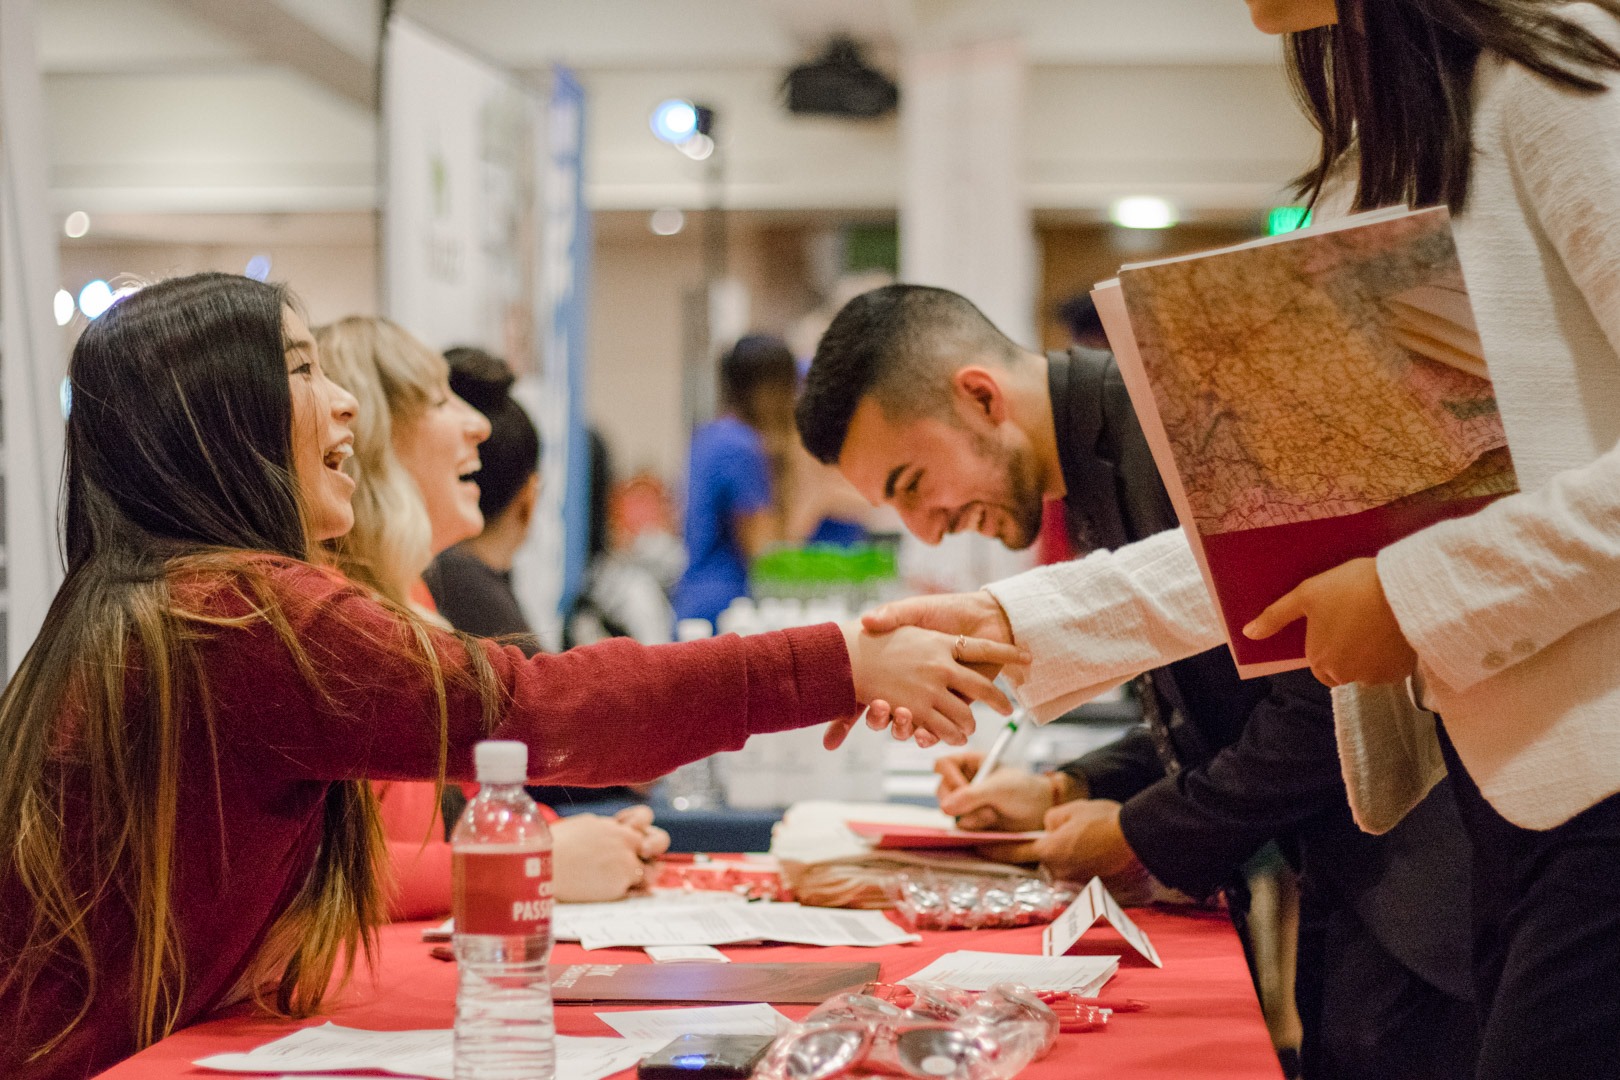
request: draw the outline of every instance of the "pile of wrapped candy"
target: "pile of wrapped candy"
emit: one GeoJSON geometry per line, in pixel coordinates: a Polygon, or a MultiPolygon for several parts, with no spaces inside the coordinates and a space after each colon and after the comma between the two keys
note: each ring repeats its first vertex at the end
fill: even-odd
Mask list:
{"type": "Polygon", "coordinates": [[[1019,927],[1046,924],[1057,918],[1078,895],[1073,886],[1032,878],[1014,880],[977,878],[929,873],[915,874],[899,874],[891,887],[896,909],[906,927],[912,931],[1019,927]]]}
{"type": "Polygon", "coordinates": [[[779,863],[771,857],[744,857],[729,858],[718,856],[677,854],[665,856],[649,876],[648,885],[654,888],[704,892],[713,891],[735,893],[751,900],[792,901],[793,895],[783,876],[779,863]]]}
{"type": "MultiPolygon", "coordinates": [[[[907,1008],[873,994],[843,994],[830,999],[778,1038],[754,1074],[755,1080],[831,1080],[836,1077],[882,1075],[950,1080],[1008,1080],[1051,1048],[1061,1027],[1058,1015],[1026,987],[1002,983],[980,994],[926,983],[908,983],[907,1008]]],[[[1094,1010],[1099,1027],[1107,1021],[1103,1010],[1094,1010]]]]}

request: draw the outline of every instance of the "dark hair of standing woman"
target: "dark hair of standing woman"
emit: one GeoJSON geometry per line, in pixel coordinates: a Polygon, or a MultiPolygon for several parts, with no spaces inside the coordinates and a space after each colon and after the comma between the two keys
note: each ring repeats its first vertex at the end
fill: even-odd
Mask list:
{"type": "Polygon", "coordinates": [[[756,429],[769,423],[769,419],[759,413],[761,391],[773,389],[785,394],[790,400],[797,385],[797,367],[792,351],[782,339],[771,335],[753,334],[741,338],[722,357],[720,363],[720,387],[723,404],[756,429]]]}
{"type": "MultiPolygon", "coordinates": [[[[1406,204],[1418,207],[1446,204],[1456,213],[1467,206],[1473,148],[1473,82],[1477,57],[1488,50],[1520,64],[1558,84],[1589,93],[1604,92],[1598,77],[1605,70],[1620,70],[1620,55],[1589,31],[1557,13],[1558,0],[1337,0],[1338,24],[1289,35],[1288,66],[1298,97],[1321,135],[1320,158],[1295,182],[1298,193],[1314,202],[1341,163],[1359,171],[1354,210],[1406,204]]],[[[1620,0],[1590,1],[1620,19],[1620,0]]]]}
{"type": "MultiPolygon", "coordinates": [[[[0,956],[0,991],[30,987],[47,966],[67,965],[82,973],[82,1010],[40,1055],[79,1025],[97,991],[102,959],[91,953],[91,925],[107,907],[121,908],[134,927],[130,1021],[139,1046],[167,1035],[184,992],[185,964],[173,919],[174,840],[180,807],[178,765],[185,731],[214,723],[199,645],[208,638],[263,621],[273,627],[318,694],[313,666],[252,559],[253,552],[305,560],[310,547],[293,463],[292,412],[283,328],[289,297],[282,288],[233,275],[203,274],[157,283],[121,301],[85,329],[69,362],[72,405],[66,428],[64,532],[68,571],[36,639],[0,699],[0,886],[33,902],[29,918],[17,954],[0,956]],[[170,587],[175,578],[198,575],[240,590],[250,613],[235,619],[193,608],[170,587]]],[[[364,780],[329,785],[318,859],[297,897],[268,932],[252,988],[276,982],[273,1008],[303,1014],[318,1005],[341,958],[347,975],[359,952],[371,956],[371,929],[383,919],[382,843],[374,796],[364,780]]],[[[444,681],[430,652],[420,662],[432,672],[442,707],[444,681]]]]}

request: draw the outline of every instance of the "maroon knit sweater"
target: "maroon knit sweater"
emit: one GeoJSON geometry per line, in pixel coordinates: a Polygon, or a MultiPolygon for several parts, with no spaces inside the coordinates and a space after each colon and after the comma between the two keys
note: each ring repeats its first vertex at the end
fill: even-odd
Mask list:
{"type": "MultiPolygon", "coordinates": [[[[273,630],[264,623],[215,631],[201,647],[215,708],[218,761],[200,717],[188,717],[184,727],[173,895],[186,976],[179,1026],[188,1025],[218,1006],[238,981],[271,924],[296,894],[315,862],[328,784],[343,778],[430,780],[437,772],[438,722],[426,679],[402,653],[409,639],[403,622],[341,579],[301,562],[265,559],[265,567],[286,613],[334,700],[330,704],[308,686],[273,630]]],[[[533,780],[598,786],[646,781],[714,752],[741,748],[748,736],[820,724],[856,711],[851,669],[840,630],[829,624],[795,631],[648,648],[620,638],[558,655],[524,656],[517,648],[482,645],[509,696],[492,736],[527,742],[533,780]]],[[[0,1075],[11,1080],[81,1080],[135,1052],[131,973],[134,927],[126,904],[114,898],[98,906],[91,924],[98,985],[87,1016],[58,1049],[30,1064],[27,1054],[61,1028],[84,1000],[84,973],[66,962],[47,970],[24,999],[17,988],[0,995],[0,1075]]],[[[449,703],[449,777],[472,779],[472,746],[485,736],[479,698],[452,679],[449,703]]],[[[65,852],[70,862],[86,840],[86,781],[69,731],[60,758],[49,765],[61,775],[66,797],[65,852]]],[[[11,966],[32,905],[15,880],[0,880],[0,964],[11,966]]],[[[247,605],[223,576],[177,584],[177,590],[208,612],[242,615],[247,605]]],[[[433,643],[447,671],[467,669],[468,653],[454,636],[435,632],[433,643]]]]}

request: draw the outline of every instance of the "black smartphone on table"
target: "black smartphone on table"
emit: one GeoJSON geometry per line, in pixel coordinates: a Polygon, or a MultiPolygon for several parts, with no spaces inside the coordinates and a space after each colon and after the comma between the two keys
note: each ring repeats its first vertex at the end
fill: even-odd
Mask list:
{"type": "Polygon", "coordinates": [[[688,1080],[695,1077],[704,1080],[747,1080],[774,1040],[771,1035],[682,1035],[642,1060],[638,1066],[638,1080],[688,1080]]]}

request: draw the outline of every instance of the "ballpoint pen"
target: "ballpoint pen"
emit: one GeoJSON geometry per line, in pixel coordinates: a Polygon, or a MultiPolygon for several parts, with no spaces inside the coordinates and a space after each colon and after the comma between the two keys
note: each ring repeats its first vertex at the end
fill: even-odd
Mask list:
{"type": "Polygon", "coordinates": [[[1015,713],[1007,722],[973,777],[968,786],[976,786],[988,777],[998,766],[1019,731],[1019,714],[1015,713]]]}

